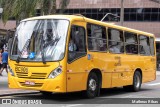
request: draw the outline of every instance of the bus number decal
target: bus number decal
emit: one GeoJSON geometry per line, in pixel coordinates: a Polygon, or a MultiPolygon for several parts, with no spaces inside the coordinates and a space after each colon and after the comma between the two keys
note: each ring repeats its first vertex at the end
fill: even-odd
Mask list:
{"type": "Polygon", "coordinates": [[[15,69],[16,72],[23,72],[28,73],[28,68],[26,67],[20,67],[16,66],[15,69]]]}

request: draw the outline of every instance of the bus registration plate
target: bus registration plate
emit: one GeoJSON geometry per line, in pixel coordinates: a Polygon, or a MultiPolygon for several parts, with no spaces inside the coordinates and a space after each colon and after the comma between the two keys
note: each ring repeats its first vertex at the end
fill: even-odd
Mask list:
{"type": "Polygon", "coordinates": [[[28,85],[35,85],[35,82],[31,81],[25,81],[25,84],[28,85]]]}

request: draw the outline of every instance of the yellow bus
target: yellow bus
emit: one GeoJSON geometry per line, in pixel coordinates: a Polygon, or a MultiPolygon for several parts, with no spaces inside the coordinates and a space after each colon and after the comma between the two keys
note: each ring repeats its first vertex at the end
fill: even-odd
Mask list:
{"type": "Polygon", "coordinates": [[[33,90],[38,90],[44,94],[53,93],[63,93],[81,91],[85,93],[88,98],[92,98],[99,95],[101,87],[102,88],[122,87],[126,90],[135,91],[139,91],[142,83],[152,81],[156,79],[156,63],[155,38],[153,34],[148,33],[137,30],[132,29],[87,18],[83,16],[77,15],[51,15],[47,16],[43,16],[30,18],[21,21],[19,25],[16,30],[11,46],[8,63],[9,63],[8,69],[11,73],[8,73],[8,82],[10,88],[26,89],[33,90]]]}

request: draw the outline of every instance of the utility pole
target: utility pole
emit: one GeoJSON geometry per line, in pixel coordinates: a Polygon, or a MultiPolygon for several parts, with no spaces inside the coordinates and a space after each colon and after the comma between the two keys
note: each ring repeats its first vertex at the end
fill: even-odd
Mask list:
{"type": "Polygon", "coordinates": [[[120,18],[120,22],[121,26],[123,26],[124,18],[124,0],[121,0],[121,5],[120,18]]]}
{"type": "Polygon", "coordinates": [[[1,0],[0,2],[0,18],[1,20],[1,16],[3,12],[3,8],[1,6],[1,0]]]}
{"type": "Polygon", "coordinates": [[[3,12],[3,8],[0,7],[0,19],[1,21],[1,17],[3,12]]]}

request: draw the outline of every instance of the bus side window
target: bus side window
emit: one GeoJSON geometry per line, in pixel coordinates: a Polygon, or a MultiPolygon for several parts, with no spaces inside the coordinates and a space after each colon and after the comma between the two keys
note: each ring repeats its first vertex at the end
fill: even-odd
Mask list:
{"type": "Polygon", "coordinates": [[[127,54],[138,54],[138,41],[137,34],[130,32],[124,32],[125,40],[125,49],[127,54]]]}
{"type": "Polygon", "coordinates": [[[99,51],[106,52],[107,50],[107,41],[106,32],[106,28],[103,26],[92,24],[87,24],[87,28],[88,36],[87,35],[88,39],[88,49],[91,51],[99,51]]]}
{"type": "Polygon", "coordinates": [[[110,28],[108,28],[108,37],[109,51],[111,53],[124,53],[124,49],[123,36],[123,32],[121,30],[110,28]]]}
{"type": "Polygon", "coordinates": [[[140,54],[143,55],[150,56],[151,54],[150,47],[149,43],[150,45],[149,41],[149,37],[142,35],[139,36],[140,46],[144,48],[140,48],[140,54]],[[144,50],[141,50],[142,49],[144,50]]]}
{"type": "Polygon", "coordinates": [[[150,43],[151,55],[154,56],[155,55],[154,44],[154,38],[152,37],[150,37],[150,43]]]}
{"type": "Polygon", "coordinates": [[[86,55],[86,47],[85,43],[86,45],[85,38],[85,29],[83,27],[77,26],[72,26],[71,31],[71,33],[68,46],[68,53],[69,51],[68,57],[68,61],[71,62],[76,59],[78,59],[78,58],[83,56],[86,55]]]}

